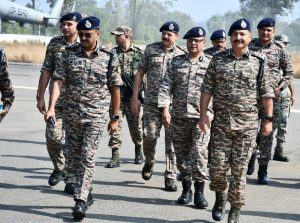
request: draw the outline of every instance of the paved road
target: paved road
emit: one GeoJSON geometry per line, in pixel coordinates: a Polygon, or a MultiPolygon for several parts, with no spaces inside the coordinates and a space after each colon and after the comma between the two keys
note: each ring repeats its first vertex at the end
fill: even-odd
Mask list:
{"type": "MultiPolygon", "coordinates": [[[[44,131],[45,125],[42,117],[35,107],[35,94],[38,81],[40,65],[10,64],[9,68],[16,93],[16,100],[10,113],[1,124],[0,137],[0,222],[34,222],[38,223],[43,222],[72,222],[71,209],[74,204],[72,197],[62,193],[64,186],[63,182],[52,188],[47,185],[48,177],[52,170],[52,165],[48,157],[45,145],[44,131]]],[[[109,159],[111,154],[107,146],[108,136],[105,132],[96,157],[96,172],[94,178],[94,191],[95,203],[88,211],[88,218],[83,222],[125,222],[144,223],[192,222],[209,223],[214,222],[211,217],[211,211],[214,201],[214,195],[206,186],[205,191],[210,207],[206,210],[195,210],[192,205],[184,206],[175,205],[175,201],[181,192],[166,192],[162,190],[163,184],[164,161],[163,143],[160,138],[157,147],[157,157],[158,161],[154,169],[155,173],[149,183],[143,180],[140,173],[142,166],[133,164],[134,150],[128,132],[124,131],[121,154],[122,160],[121,167],[116,169],[107,169],[103,167],[109,159]]],[[[286,152],[291,159],[290,163],[283,163],[271,161],[269,173],[271,180],[270,186],[256,186],[256,174],[248,178],[246,206],[242,210],[241,222],[256,223],[283,223],[300,222],[300,140],[299,136],[300,130],[300,104],[298,101],[291,114],[286,152]]],[[[296,80],[295,85],[298,97],[300,97],[300,82],[296,80]]],[[[225,218],[222,222],[227,222],[225,218]]]]}

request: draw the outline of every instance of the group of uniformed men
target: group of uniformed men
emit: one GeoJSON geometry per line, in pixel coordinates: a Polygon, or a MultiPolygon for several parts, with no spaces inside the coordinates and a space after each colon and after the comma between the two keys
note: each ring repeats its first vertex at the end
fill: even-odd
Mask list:
{"type": "MultiPolygon", "coordinates": [[[[205,50],[206,32],[202,27],[193,27],[183,37],[186,41],[186,49],[176,44],[179,34],[179,25],[175,22],[167,22],[160,27],[161,41],[148,45],[144,51],[133,44],[131,28],[124,26],[119,27],[111,33],[115,38],[117,46],[111,50],[99,46],[98,40],[100,36],[100,19],[94,16],[82,17],[80,13],[72,12],[62,16],[59,23],[63,36],[54,37],[48,45],[37,92],[37,106],[47,123],[46,130],[46,145],[55,169],[49,177],[49,185],[55,186],[63,177],[66,183],[65,192],[73,195],[76,203],[72,214],[75,219],[82,220],[86,215],[87,208],[93,203],[92,190],[92,179],[95,168],[95,154],[109,115],[108,130],[111,136],[109,146],[112,150],[112,157],[106,167],[111,168],[120,167],[119,150],[121,146],[122,118],[126,116],[131,136],[135,146],[134,164],[141,164],[145,155],[145,162],[142,172],[142,178],[149,181],[153,173],[155,161],[156,145],[162,125],[165,129],[165,141],[166,169],[164,174],[166,191],[177,191],[176,178],[182,182],[182,193],[176,203],[187,204],[194,200],[195,208],[204,209],[209,206],[204,194],[204,186],[208,178],[207,166],[209,165],[210,189],[216,193],[216,198],[212,213],[213,220],[220,221],[224,216],[227,199],[231,205],[228,217],[228,223],[239,222],[240,209],[245,203],[246,172],[252,175],[254,168],[256,143],[259,156],[258,184],[268,184],[267,169],[271,154],[273,133],[281,119],[288,117],[290,102],[282,102],[285,94],[294,104],[295,98],[293,87],[290,87],[292,95],[285,93],[290,85],[293,73],[290,57],[282,41],[274,41],[275,29],[275,21],[269,17],[261,20],[257,26],[259,39],[252,39],[250,22],[245,18],[235,21],[231,26],[228,33],[232,48],[226,49],[226,34],[224,30],[216,30],[211,36],[213,47],[205,50]],[[43,96],[50,79],[50,96],[48,110],[43,96]],[[231,177],[228,192],[226,174],[231,167],[231,177]],[[194,181],[194,199],[192,189],[192,181],[194,181]],[[176,174],[176,166],[180,173],[176,174]]],[[[14,99],[13,92],[8,76],[5,56],[1,50],[1,90],[4,109],[1,116],[6,114],[14,99]]],[[[283,143],[285,142],[286,122],[280,126],[284,133],[278,139],[273,160],[289,161],[283,154],[283,143]]]]}

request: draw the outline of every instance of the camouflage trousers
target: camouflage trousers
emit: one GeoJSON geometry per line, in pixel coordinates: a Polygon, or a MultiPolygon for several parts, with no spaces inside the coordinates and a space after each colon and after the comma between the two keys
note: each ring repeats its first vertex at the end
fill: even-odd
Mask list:
{"type": "Polygon", "coordinates": [[[70,146],[69,165],[66,166],[67,172],[67,176],[70,182],[75,182],[75,190],[74,199],[78,199],[82,200],[86,202],[89,192],[92,191],[92,179],[95,169],[95,154],[99,144],[100,138],[105,127],[107,119],[105,116],[100,120],[80,120],[80,117],[74,117],[73,115],[72,119],[66,119],[65,123],[66,125],[66,129],[70,146]]]}
{"type": "MultiPolygon", "coordinates": [[[[145,159],[145,163],[154,165],[155,161],[155,157],[157,140],[160,136],[160,131],[162,127],[162,116],[157,104],[144,104],[143,121],[143,148],[145,159]]],[[[164,174],[165,178],[176,179],[176,158],[172,142],[172,128],[165,128],[165,149],[166,165],[166,169],[164,174]]]]}
{"type": "Polygon", "coordinates": [[[279,119],[281,116],[281,107],[280,100],[277,101],[273,100],[273,121],[272,126],[273,128],[270,135],[267,136],[263,136],[261,132],[262,123],[263,123],[265,118],[264,111],[261,114],[261,124],[259,134],[258,146],[257,147],[259,151],[259,155],[258,160],[259,165],[267,165],[271,158],[272,147],[273,143],[273,135],[279,124],[279,119]]]}
{"type": "Polygon", "coordinates": [[[195,181],[204,182],[208,180],[207,165],[207,147],[209,142],[210,136],[209,132],[204,135],[201,131],[199,127],[199,119],[193,118],[176,118],[172,117],[171,122],[173,138],[173,144],[176,156],[177,167],[180,173],[180,177],[183,181],[187,181],[191,179],[191,178],[195,181]]]}
{"type": "Polygon", "coordinates": [[[56,115],[55,120],[55,126],[50,125],[52,124],[47,123],[46,126],[46,131],[45,133],[47,150],[49,154],[49,156],[54,166],[54,169],[60,171],[64,169],[67,154],[69,151],[69,147],[65,132],[64,130],[62,113],[62,108],[60,107],[56,107],[55,111],[56,115]]]}
{"type": "Polygon", "coordinates": [[[211,132],[211,166],[209,173],[211,178],[210,189],[217,192],[222,192],[226,190],[228,186],[226,178],[226,174],[231,167],[231,175],[228,193],[228,200],[233,207],[241,208],[245,203],[245,197],[246,175],[247,167],[253,150],[256,144],[257,129],[252,129],[240,131],[233,131],[226,128],[227,127],[213,125],[211,132]]]}
{"type": "Polygon", "coordinates": [[[280,109],[278,121],[278,126],[276,138],[277,138],[277,144],[282,144],[286,142],[287,129],[288,119],[290,114],[291,98],[291,93],[288,87],[281,92],[281,94],[279,103],[280,105],[280,109]]]}
{"type": "MultiPolygon", "coordinates": [[[[121,137],[122,125],[124,116],[126,117],[131,137],[131,138],[133,142],[136,146],[141,146],[142,144],[142,137],[143,133],[142,128],[142,120],[141,122],[142,116],[142,107],[138,117],[136,117],[132,114],[131,109],[131,101],[127,102],[121,102],[120,107],[120,118],[118,122],[118,126],[117,131],[112,134],[110,138],[108,146],[112,149],[119,148],[121,148],[122,142],[121,137]]],[[[110,107],[110,116],[112,116],[112,111],[110,107]]]]}

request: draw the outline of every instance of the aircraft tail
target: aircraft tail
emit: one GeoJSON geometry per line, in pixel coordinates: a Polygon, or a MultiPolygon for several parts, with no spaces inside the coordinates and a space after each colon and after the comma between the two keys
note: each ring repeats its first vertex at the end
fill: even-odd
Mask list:
{"type": "Polygon", "coordinates": [[[57,0],[57,1],[54,6],[52,10],[49,18],[47,18],[48,20],[47,25],[50,26],[56,26],[59,20],[61,12],[62,12],[62,8],[63,6],[64,0],[57,0]]]}

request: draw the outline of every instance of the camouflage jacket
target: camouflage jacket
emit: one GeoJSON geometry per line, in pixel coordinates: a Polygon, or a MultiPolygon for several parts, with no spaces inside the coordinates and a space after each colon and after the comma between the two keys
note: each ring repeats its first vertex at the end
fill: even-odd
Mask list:
{"type": "Polygon", "coordinates": [[[15,96],[14,97],[14,92],[11,81],[9,75],[7,63],[7,59],[4,51],[2,50],[4,49],[0,49],[0,86],[1,96],[1,100],[3,103],[7,103],[12,104],[14,100],[15,96]]]}
{"type": "Polygon", "coordinates": [[[183,48],[175,44],[174,47],[167,51],[162,46],[161,42],[157,42],[147,46],[142,57],[141,61],[138,66],[138,69],[146,73],[147,81],[146,79],[145,99],[145,103],[152,103],[157,104],[157,100],[160,83],[165,74],[168,64],[173,57],[179,55],[187,53],[183,48]]]}
{"type": "Polygon", "coordinates": [[[274,93],[271,84],[268,67],[264,60],[264,55],[255,52],[249,51],[239,59],[235,57],[231,49],[229,49],[214,56],[211,61],[208,67],[203,83],[201,87],[201,91],[211,95],[213,97],[214,125],[221,126],[234,130],[239,130],[254,129],[258,127],[258,98],[267,97],[274,98],[274,93]]]}
{"type": "MultiPolygon", "coordinates": [[[[120,46],[118,46],[114,48],[118,58],[120,65],[121,71],[121,75],[127,76],[131,78],[133,78],[132,81],[133,83],[134,81],[134,75],[135,75],[140,61],[143,53],[143,50],[138,47],[134,45],[131,45],[129,49],[125,52],[120,46]]],[[[121,97],[124,97],[124,94],[126,94],[126,89],[122,89],[127,87],[124,85],[123,84],[121,91],[121,97]]]]}
{"type": "Polygon", "coordinates": [[[274,88],[278,87],[279,84],[283,83],[285,89],[289,84],[293,77],[293,68],[291,62],[290,56],[284,44],[278,41],[273,41],[268,44],[265,47],[261,46],[258,39],[253,39],[249,46],[249,50],[256,51],[262,53],[266,55],[270,71],[271,78],[272,82],[272,87],[274,88]]]}
{"type": "Polygon", "coordinates": [[[169,106],[170,102],[170,98],[172,95],[172,116],[175,116],[177,118],[200,118],[200,99],[201,93],[200,88],[204,78],[207,68],[212,57],[209,55],[205,55],[201,56],[197,62],[192,62],[189,58],[189,54],[185,54],[174,57],[171,61],[168,67],[165,75],[160,86],[158,98],[158,107],[164,107],[169,106]]]}
{"type": "Polygon", "coordinates": [[[53,80],[64,80],[65,92],[63,104],[64,114],[67,119],[72,119],[73,116],[88,120],[93,119],[98,119],[108,110],[111,98],[110,99],[109,87],[114,86],[119,86],[123,84],[121,79],[119,63],[117,57],[108,50],[98,47],[88,56],[83,49],[80,47],[75,47],[65,51],[63,53],[59,60],[59,66],[57,66],[53,75],[53,80]]]}
{"type": "MultiPolygon", "coordinates": [[[[68,44],[70,43],[66,42],[63,36],[59,36],[52,38],[47,47],[46,53],[43,65],[42,64],[41,73],[44,69],[49,70],[52,75],[54,71],[56,66],[57,66],[57,62],[62,55],[63,52],[67,49],[74,46],[78,46],[79,42],[77,40],[77,42],[73,44],[68,44]]],[[[62,100],[64,89],[62,89],[61,94],[56,104],[57,108],[62,106],[62,100]]],[[[51,92],[53,84],[53,80],[51,77],[49,85],[49,92],[51,95],[51,92]]]]}
{"type": "Polygon", "coordinates": [[[219,50],[218,51],[215,47],[211,47],[206,49],[205,48],[204,53],[212,56],[213,56],[218,53],[223,51],[219,50]]]}

